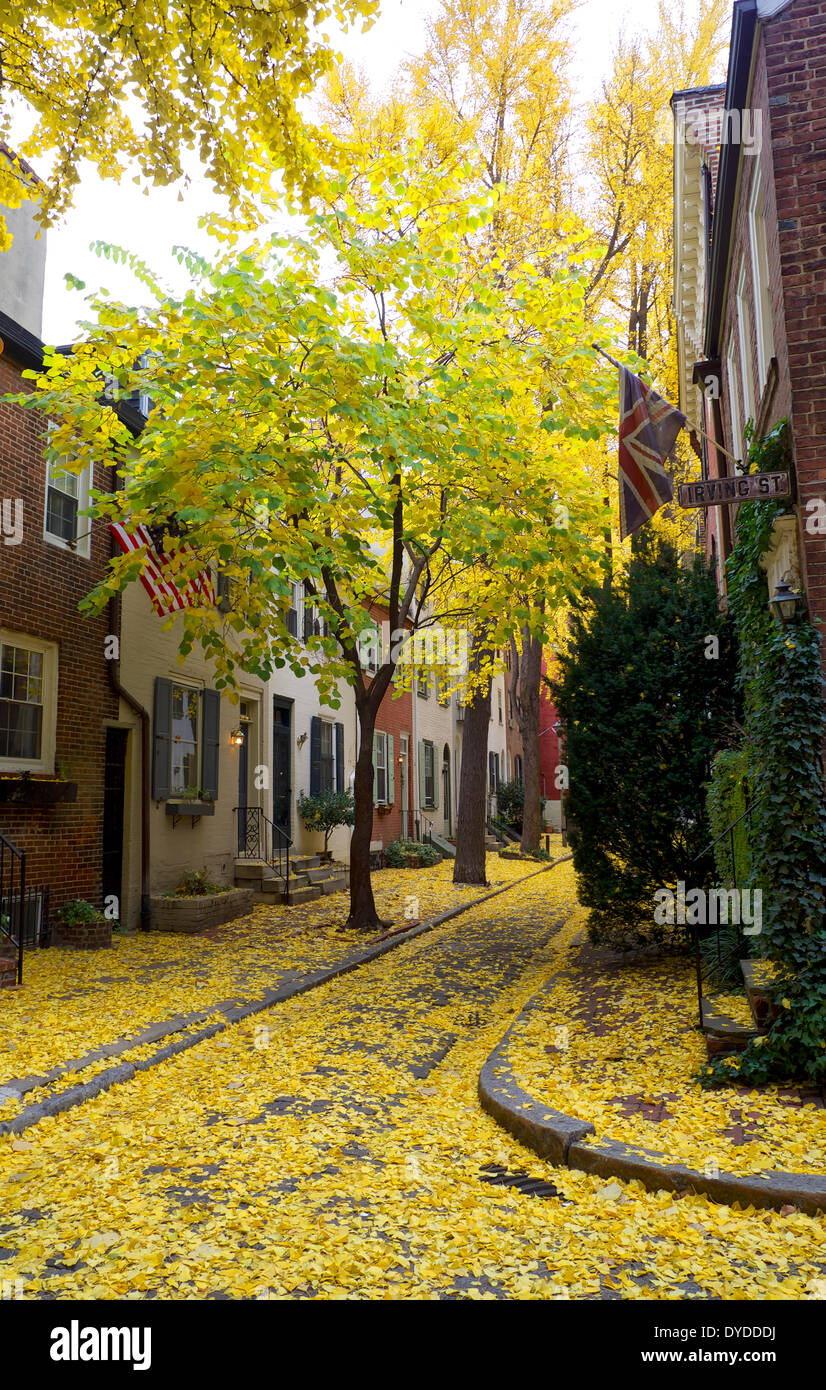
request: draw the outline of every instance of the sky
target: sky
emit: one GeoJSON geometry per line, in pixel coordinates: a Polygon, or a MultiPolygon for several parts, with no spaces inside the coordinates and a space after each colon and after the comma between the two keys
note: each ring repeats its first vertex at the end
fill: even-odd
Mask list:
{"type": "MultiPolygon", "coordinates": [[[[147,293],[128,271],[98,258],[88,247],[98,239],[133,251],[163,277],[172,293],[182,289],[186,278],[171,255],[172,247],[179,244],[208,253],[212,239],[197,227],[199,218],[219,205],[209,185],[190,167],[191,182],[178,201],[179,187],[153,189],[147,197],[126,177],[120,184],[100,179],[91,165],[83,165],[71,212],[48,232],[43,337],[47,343],[68,343],[78,336],[78,323],[88,315],[83,292],[68,289],[63,278],[69,272],[85,282],[87,291],[104,285],[112,295],[134,304],[144,302],[147,293]]],[[[657,0],[583,0],[572,21],[574,47],[573,78],[582,103],[595,94],[610,69],[612,52],[622,27],[629,33],[656,26],[657,0]]],[[[405,57],[422,52],[426,43],[425,21],[437,7],[437,0],[383,0],[380,18],[365,35],[357,30],[345,34],[327,27],[346,57],[364,69],[373,85],[380,88],[405,57]]],[[[28,130],[25,118],[18,120],[14,138],[20,140],[28,130]]],[[[37,171],[48,180],[49,169],[40,160],[37,171]]]]}

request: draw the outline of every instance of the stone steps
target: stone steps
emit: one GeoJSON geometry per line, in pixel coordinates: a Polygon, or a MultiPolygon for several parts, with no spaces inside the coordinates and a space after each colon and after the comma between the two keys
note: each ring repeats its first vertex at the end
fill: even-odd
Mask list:
{"type": "Polygon", "coordinates": [[[740,961],[747,997],[755,1024],[759,1030],[764,1031],[770,1026],[779,1013],[779,1009],[770,998],[770,983],[761,975],[768,962],[752,959],[740,961]]]}
{"type": "Polygon", "coordinates": [[[717,1008],[715,1000],[704,995],[702,1000],[703,1022],[703,1031],[705,1035],[708,1060],[720,1054],[743,1051],[753,1039],[766,1030],[755,1026],[749,1027],[730,1017],[717,1008]]]}

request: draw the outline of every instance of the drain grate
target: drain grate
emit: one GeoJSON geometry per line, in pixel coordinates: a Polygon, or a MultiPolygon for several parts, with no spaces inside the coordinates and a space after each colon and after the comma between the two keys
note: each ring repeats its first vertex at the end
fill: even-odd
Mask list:
{"type": "Polygon", "coordinates": [[[550,1182],[532,1177],[523,1171],[512,1172],[498,1164],[492,1163],[483,1166],[479,1171],[481,1180],[489,1184],[511,1187],[525,1194],[546,1198],[559,1198],[560,1194],[557,1188],[550,1182]]]}

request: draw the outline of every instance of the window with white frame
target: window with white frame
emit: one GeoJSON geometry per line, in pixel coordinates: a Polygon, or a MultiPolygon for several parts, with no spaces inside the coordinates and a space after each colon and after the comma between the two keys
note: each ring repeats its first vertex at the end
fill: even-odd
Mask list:
{"type": "Polygon", "coordinates": [[[388,803],[388,768],[387,735],[383,732],[376,732],[374,740],[374,756],[376,795],[376,802],[381,805],[388,803]]]}
{"type": "Polygon", "coordinates": [[[201,743],[200,719],[201,703],[199,689],[173,682],[171,694],[171,771],[170,790],[174,795],[193,790],[197,794],[201,779],[200,747],[201,743]]]}
{"type": "Polygon", "coordinates": [[[737,348],[734,334],[732,333],[729,340],[726,355],[726,367],[729,403],[730,450],[739,461],[743,461],[743,439],[740,394],[738,383],[737,356],[737,348]]]}
{"type": "Polygon", "coordinates": [[[744,423],[755,418],[755,400],[752,367],[751,344],[751,318],[747,294],[747,265],[744,257],[741,261],[737,285],[737,324],[742,386],[742,402],[744,423]]]}
{"type": "Polygon", "coordinates": [[[89,541],[91,525],[90,519],[79,514],[89,506],[89,483],[90,471],[88,466],[78,473],[68,471],[60,465],[60,459],[47,459],[44,535],[49,542],[62,546],[88,558],[90,552],[89,541]]]}
{"type": "Polygon", "coordinates": [[[432,742],[424,740],[424,809],[433,809],[435,805],[435,747],[432,742]]]}
{"type": "Polygon", "coordinates": [[[297,637],[299,633],[299,623],[301,592],[301,588],[299,584],[295,582],[290,582],[290,607],[287,614],[287,625],[288,631],[292,636],[297,637]]]}
{"type": "Polygon", "coordinates": [[[754,174],[749,202],[749,232],[751,252],[752,280],[754,287],[756,338],[758,362],[758,388],[761,395],[768,377],[769,366],[774,353],[774,343],[770,291],[763,184],[758,167],[754,174]]]}
{"type": "Polygon", "coordinates": [[[503,723],[503,697],[501,689],[497,689],[498,717],[498,721],[501,726],[503,723]]]}
{"type": "Polygon", "coordinates": [[[57,650],[54,645],[20,634],[0,631],[0,768],[6,771],[23,770],[51,773],[54,769],[57,691],[57,650]]]}

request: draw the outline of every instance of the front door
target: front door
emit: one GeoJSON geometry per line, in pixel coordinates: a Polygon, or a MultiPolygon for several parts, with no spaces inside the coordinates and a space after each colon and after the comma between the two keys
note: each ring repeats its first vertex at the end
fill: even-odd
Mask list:
{"type": "Polygon", "coordinates": [[[399,766],[400,798],[401,824],[400,832],[403,839],[409,837],[408,783],[409,738],[407,734],[401,734],[400,739],[399,766]]]}
{"type": "Polygon", "coordinates": [[[280,697],[274,697],[273,726],[273,821],[286,835],[290,837],[291,809],[291,714],[292,702],[280,697]]]}
{"type": "Polygon", "coordinates": [[[240,729],[243,740],[238,749],[238,789],[237,794],[238,818],[238,855],[244,855],[247,839],[248,775],[249,759],[249,706],[242,700],[240,708],[240,729]]]}
{"type": "Polygon", "coordinates": [[[107,897],[117,899],[117,918],[121,918],[125,781],[125,770],[128,729],[106,728],[102,844],[102,889],[105,905],[107,897]]]}
{"type": "Polygon", "coordinates": [[[445,830],[445,834],[449,837],[452,831],[451,820],[451,801],[450,750],[446,744],[443,751],[443,767],[442,771],[443,781],[443,799],[445,830]]]}

